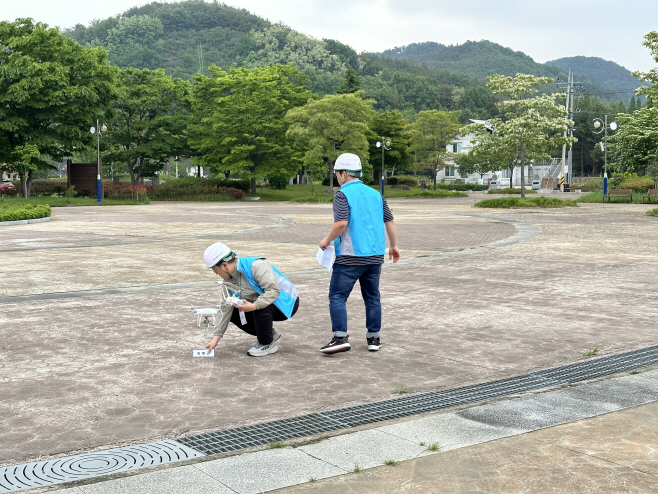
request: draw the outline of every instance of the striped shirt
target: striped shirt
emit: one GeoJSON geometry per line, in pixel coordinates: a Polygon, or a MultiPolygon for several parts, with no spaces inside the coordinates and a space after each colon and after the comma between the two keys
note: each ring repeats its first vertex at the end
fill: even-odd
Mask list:
{"type": "MultiPolygon", "coordinates": [[[[384,255],[364,256],[365,257],[340,255],[335,258],[335,263],[343,265],[354,266],[380,264],[384,264],[384,255]]],[[[337,191],[334,196],[333,205],[334,221],[349,221],[350,215],[350,211],[347,198],[344,193],[337,191]]],[[[383,205],[383,219],[384,223],[395,220],[387,204],[386,200],[382,197],[383,205]]]]}

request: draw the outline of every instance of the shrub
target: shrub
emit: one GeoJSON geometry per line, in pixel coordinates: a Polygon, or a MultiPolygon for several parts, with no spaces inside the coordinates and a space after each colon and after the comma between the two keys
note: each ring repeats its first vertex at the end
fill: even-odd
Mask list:
{"type": "Polygon", "coordinates": [[[172,187],[185,187],[190,185],[197,186],[212,186],[238,189],[246,192],[250,192],[250,180],[246,179],[242,180],[237,180],[218,178],[183,177],[185,178],[173,178],[156,186],[157,187],[164,185],[172,187]]]}
{"type": "MultiPolygon", "coordinates": [[[[466,184],[444,183],[437,183],[437,189],[449,190],[464,191],[469,191],[467,190],[476,191],[480,191],[489,189],[487,185],[473,184],[466,184]]],[[[429,182],[426,184],[428,188],[433,188],[433,184],[429,182]]]]}
{"type": "Polygon", "coordinates": [[[19,187],[10,188],[6,187],[0,187],[0,195],[14,196],[17,195],[20,189],[20,185],[19,183],[19,187]]]}
{"type": "Polygon", "coordinates": [[[104,185],[104,198],[111,199],[130,199],[142,202],[146,201],[147,195],[147,186],[139,184],[135,185],[128,183],[108,183],[104,185]]]}
{"type": "Polygon", "coordinates": [[[3,204],[0,208],[0,222],[11,221],[16,221],[41,218],[51,216],[51,209],[49,205],[40,205],[34,206],[30,204],[24,205],[26,206],[13,207],[3,204]]]}
{"type": "Polygon", "coordinates": [[[506,197],[504,198],[489,199],[477,202],[474,206],[484,208],[556,208],[568,206],[573,207],[577,206],[576,200],[564,200],[555,198],[543,197],[524,198],[516,197],[506,197]]]}
{"type": "Polygon", "coordinates": [[[150,199],[159,200],[224,200],[239,199],[243,198],[245,194],[243,190],[238,189],[231,187],[225,187],[206,183],[205,185],[190,183],[183,185],[177,184],[171,184],[168,182],[164,184],[145,186],[147,194],[150,199]]]}
{"type": "Polygon", "coordinates": [[[394,176],[388,178],[388,185],[406,185],[412,187],[418,186],[419,182],[416,178],[407,176],[394,176]]]}
{"type": "Polygon", "coordinates": [[[583,184],[573,186],[576,188],[580,188],[583,192],[593,192],[599,189],[603,189],[603,178],[595,178],[589,180],[583,184]]]}
{"type": "Polygon", "coordinates": [[[287,188],[288,183],[288,179],[282,176],[271,176],[273,177],[268,177],[268,180],[272,189],[281,190],[283,190],[287,188]]]}
{"type": "Polygon", "coordinates": [[[638,177],[636,178],[630,178],[626,179],[620,183],[619,188],[622,189],[633,189],[633,191],[637,193],[646,194],[649,189],[653,189],[655,185],[654,180],[648,177],[638,177]]]}
{"type": "Polygon", "coordinates": [[[403,196],[409,198],[438,198],[461,197],[468,197],[468,194],[459,191],[453,192],[448,191],[444,190],[437,190],[435,191],[431,190],[426,191],[415,191],[403,196]]]}
{"type": "MultiPolygon", "coordinates": [[[[521,189],[511,188],[503,188],[501,189],[494,189],[496,190],[491,189],[487,192],[490,194],[521,194],[521,189]]],[[[525,192],[527,194],[535,194],[538,192],[537,191],[526,187],[525,192]]]]}

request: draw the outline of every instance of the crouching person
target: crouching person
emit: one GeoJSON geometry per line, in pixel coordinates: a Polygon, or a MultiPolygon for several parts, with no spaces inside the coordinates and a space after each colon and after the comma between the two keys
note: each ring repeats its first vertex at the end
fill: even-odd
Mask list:
{"type": "Polygon", "coordinates": [[[230,322],[247,333],[257,337],[257,342],[247,351],[250,356],[263,356],[274,353],[278,350],[276,343],[281,335],[273,329],[273,322],[287,320],[297,312],[299,305],[298,290],[280,271],[264,258],[252,257],[244,257],[240,258],[223,243],[217,242],[208,247],[204,254],[205,265],[223,279],[238,287],[244,304],[238,307],[225,306],[220,309],[222,317],[220,322],[213,333],[213,339],[205,346],[209,351],[215,348],[227,329],[230,322]]]}

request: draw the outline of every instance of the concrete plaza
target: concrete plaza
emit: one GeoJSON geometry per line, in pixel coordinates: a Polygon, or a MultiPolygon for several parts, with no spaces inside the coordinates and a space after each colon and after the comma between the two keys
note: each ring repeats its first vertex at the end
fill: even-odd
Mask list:
{"type": "Polygon", "coordinates": [[[331,337],[327,298],[329,274],[316,268],[317,243],[332,225],[331,206],[278,203],[207,203],[55,209],[51,222],[0,229],[0,290],[2,338],[0,346],[0,466],[217,430],[391,398],[400,387],[411,393],[452,388],[504,378],[585,359],[582,354],[597,347],[600,356],[656,345],[658,268],[656,220],[643,214],[650,206],[589,204],[558,210],[480,210],[471,206],[481,195],[462,199],[438,200],[391,200],[404,261],[386,265],[382,275],[383,328],[381,352],[370,353],[366,350],[363,306],[357,289],[348,305],[352,352],[330,356],[317,351],[331,337]],[[203,268],[202,253],[206,246],[219,239],[241,254],[265,256],[289,276],[300,291],[300,310],[292,320],[276,326],[282,337],[278,354],[257,360],[246,355],[253,338],[231,327],[212,359],[191,359],[191,349],[209,341],[185,305],[210,306],[217,297],[212,274],[203,268]]]}

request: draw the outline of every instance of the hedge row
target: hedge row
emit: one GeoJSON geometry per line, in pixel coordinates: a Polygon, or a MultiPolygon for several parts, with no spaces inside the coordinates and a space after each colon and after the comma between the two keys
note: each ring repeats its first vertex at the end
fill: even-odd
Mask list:
{"type": "Polygon", "coordinates": [[[11,221],[16,221],[41,218],[51,216],[51,209],[49,205],[40,205],[34,206],[29,204],[24,206],[10,208],[6,206],[0,207],[0,222],[11,221]]]}
{"type": "MultiPolygon", "coordinates": [[[[442,183],[441,183],[437,183],[437,189],[449,190],[464,191],[469,191],[467,190],[475,191],[479,191],[486,190],[489,188],[487,185],[471,184],[442,183]]],[[[433,189],[433,184],[427,183],[428,188],[432,187],[433,189]]]]}
{"type": "Polygon", "coordinates": [[[182,186],[172,185],[167,183],[154,186],[146,186],[147,194],[150,199],[159,200],[184,200],[202,196],[206,197],[210,196],[217,200],[223,200],[240,199],[245,196],[245,191],[236,188],[213,185],[207,185],[191,184],[182,186]]]}

